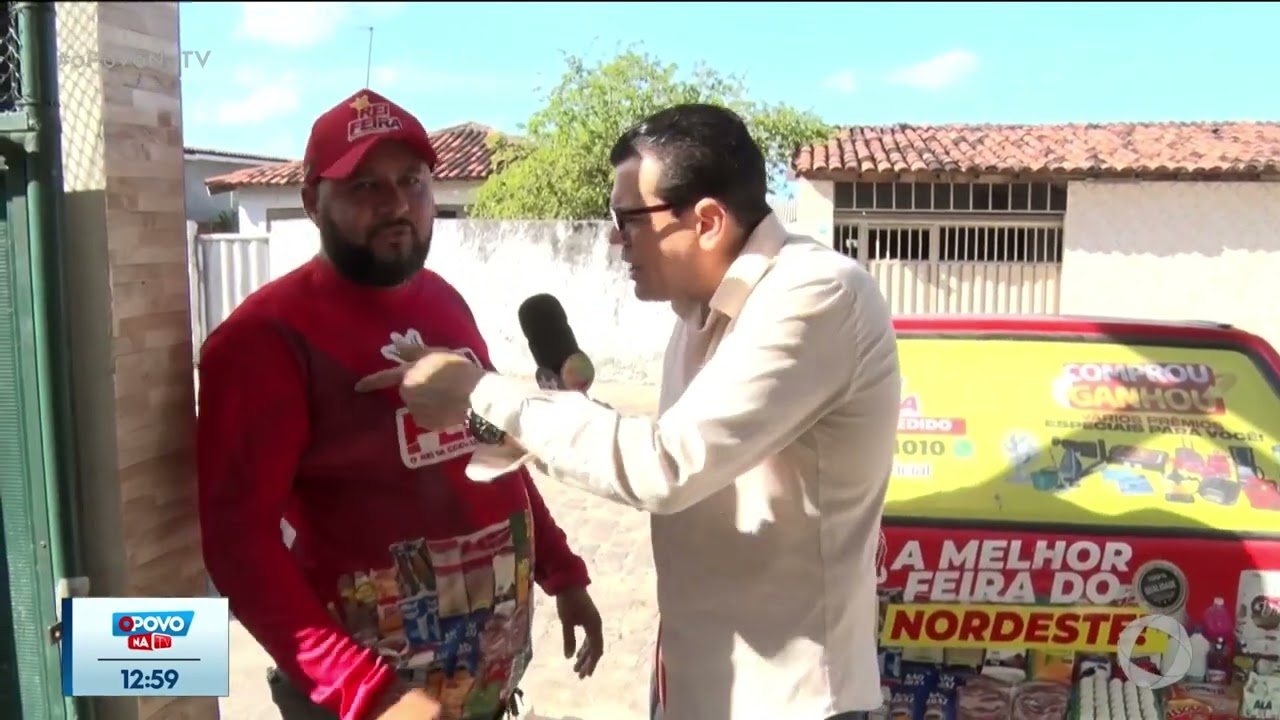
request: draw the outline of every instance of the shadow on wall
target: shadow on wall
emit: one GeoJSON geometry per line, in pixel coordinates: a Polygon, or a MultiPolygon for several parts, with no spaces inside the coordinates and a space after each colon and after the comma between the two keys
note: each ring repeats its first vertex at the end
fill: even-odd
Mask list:
{"type": "MultiPolygon", "coordinates": [[[[67,317],[71,338],[72,391],[75,397],[74,432],[76,439],[76,462],[83,478],[112,478],[110,482],[81,483],[81,523],[85,531],[82,559],[95,596],[129,596],[126,557],[120,550],[124,543],[119,482],[114,481],[118,464],[114,410],[114,367],[110,359],[113,329],[109,301],[112,296],[107,231],[103,221],[107,212],[102,124],[105,98],[100,68],[90,63],[60,63],[58,79],[66,230],[63,240],[69,245],[63,255],[67,291],[67,317]]],[[[73,57],[94,57],[97,53],[99,3],[58,3],[55,13],[59,51],[73,57]]],[[[138,704],[131,698],[95,698],[90,703],[95,716],[105,719],[136,717],[138,704]]]]}
{"type": "MultiPolygon", "coordinates": [[[[517,307],[529,296],[540,293],[553,294],[562,302],[581,348],[594,360],[599,381],[655,385],[660,379],[662,356],[676,318],[667,303],[643,303],[637,300],[618,251],[608,245],[608,222],[504,221],[436,220],[428,266],[453,284],[471,306],[497,369],[510,374],[532,375],[535,368],[517,320],[517,307]]],[[[270,277],[281,277],[313,257],[319,249],[318,231],[308,219],[273,222],[270,253],[270,277]]]]}

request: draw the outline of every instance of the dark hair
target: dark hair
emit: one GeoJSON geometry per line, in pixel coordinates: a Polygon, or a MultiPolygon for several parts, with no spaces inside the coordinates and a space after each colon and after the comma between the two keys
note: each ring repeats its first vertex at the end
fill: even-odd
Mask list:
{"type": "Polygon", "coordinates": [[[764,156],[741,117],[729,109],[711,104],[692,103],[677,105],[660,111],[642,120],[619,137],[610,153],[610,162],[615,167],[643,153],[659,161],[662,169],[656,193],[663,202],[681,210],[704,198],[711,198],[723,203],[736,220],[750,231],[772,211],[767,201],[768,179],[764,156]]]}

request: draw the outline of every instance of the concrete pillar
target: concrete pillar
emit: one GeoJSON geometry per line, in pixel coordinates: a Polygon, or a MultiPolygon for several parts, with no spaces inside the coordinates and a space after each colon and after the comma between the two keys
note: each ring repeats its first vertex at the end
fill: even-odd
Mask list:
{"type": "MultiPolygon", "coordinates": [[[[129,596],[205,596],[208,588],[200,550],[193,463],[194,403],[181,115],[178,4],[174,2],[57,2],[59,76],[70,267],[73,379],[79,464],[86,483],[82,515],[92,595],[129,596]]],[[[217,699],[105,699],[96,706],[100,720],[202,720],[218,718],[217,699]]]]}
{"type": "Polygon", "coordinates": [[[797,181],[797,226],[800,231],[829,246],[834,247],[833,223],[834,215],[834,182],[829,180],[815,180],[802,178],[797,181]]]}

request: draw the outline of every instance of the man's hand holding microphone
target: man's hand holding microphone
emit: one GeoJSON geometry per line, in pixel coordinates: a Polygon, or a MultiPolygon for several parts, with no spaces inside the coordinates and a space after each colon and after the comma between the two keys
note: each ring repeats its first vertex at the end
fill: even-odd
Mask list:
{"type": "MultiPolygon", "coordinates": [[[[370,392],[400,386],[400,394],[416,423],[425,429],[437,430],[466,423],[471,394],[487,371],[458,354],[447,351],[417,352],[402,348],[401,357],[417,358],[411,363],[372,374],[361,379],[355,387],[358,392],[370,392]]],[[[594,369],[588,357],[579,348],[562,306],[556,298],[545,293],[528,298],[518,310],[520,324],[538,368],[536,376],[539,386],[545,389],[587,391],[594,380],[594,369]]]]}

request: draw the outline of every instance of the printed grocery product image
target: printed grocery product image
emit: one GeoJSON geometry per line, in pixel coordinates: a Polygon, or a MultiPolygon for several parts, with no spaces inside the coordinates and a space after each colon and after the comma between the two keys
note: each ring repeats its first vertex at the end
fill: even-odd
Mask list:
{"type": "Polygon", "coordinates": [[[1226,326],[1053,318],[991,318],[937,317],[898,320],[903,390],[898,446],[877,555],[880,661],[884,705],[875,716],[903,720],[1280,720],[1280,453],[1280,354],[1256,336],[1226,326]]]}

